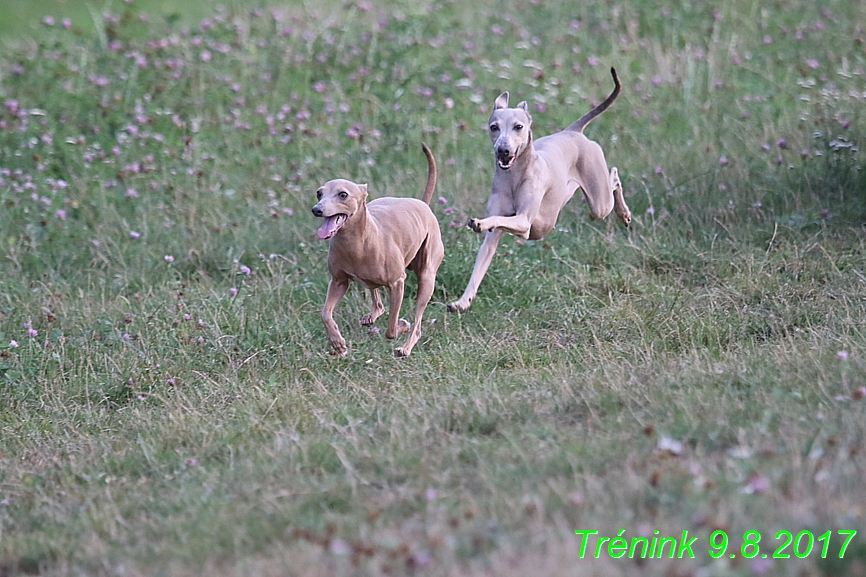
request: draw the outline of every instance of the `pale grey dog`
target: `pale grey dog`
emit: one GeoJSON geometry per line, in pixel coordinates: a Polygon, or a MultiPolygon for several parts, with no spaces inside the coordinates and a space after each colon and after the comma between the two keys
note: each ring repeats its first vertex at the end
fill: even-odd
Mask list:
{"type": "Polygon", "coordinates": [[[620,93],[621,86],[615,70],[611,68],[615,89],[605,100],[562,131],[533,141],[531,126],[532,119],[525,101],[518,104],[517,108],[508,108],[509,93],[504,92],[495,100],[494,110],[489,119],[488,128],[496,160],[496,170],[484,219],[470,219],[468,224],[475,232],[487,232],[479,250],[469,282],[460,299],[447,305],[450,312],[464,312],[469,308],[488,269],[501,236],[506,232],[531,240],[541,239],[554,228],[559,212],[572,197],[577,188],[581,188],[588,203],[592,218],[604,218],[613,210],[626,227],[633,217],[623,198],[622,186],[615,167],[608,170],[602,148],[583,134],[585,126],[609,107],[620,93]]]}

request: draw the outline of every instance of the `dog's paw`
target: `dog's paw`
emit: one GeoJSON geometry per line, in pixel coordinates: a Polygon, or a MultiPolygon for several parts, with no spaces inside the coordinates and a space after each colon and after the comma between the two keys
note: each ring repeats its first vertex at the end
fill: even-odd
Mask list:
{"type": "Polygon", "coordinates": [[[461,314],[467,311],[474,299],[474,295],[468,299],[462,298],[460,300],[449,303],[446,306],[447,311],[451,313],[461,314]]]}
{"type": "Polygon", "coordinates": [[[394,348],[394,353],[395,357],[400,358],[405,358],[409,356],[411,352],[411,349],[408,350],[404,347],[400,347],[395,349],[394,348]]]}
{"type": "Polygon", "coordinates": [[[481,225],[481,219],[470,218],[468,222],[468,227],[477,233],[483,232],[481,225]]]}
{"type": "Polygon", "coordinates": [[[332,346],[332,350],[330,352],[331,355],[340,356],[345,356],[347,352],[346,341],[341,338],[338,340],[335,339],[330,341],[332,346]]]}
{"type": "Polygon", "coordinates": [[[398,320],[395,330],[391,333],[390,324],[388,329],[386,329],[385,336],[388,339],[393,339],[400,335],[405,333],[409,331],[412,327],[412,323],[402,318],[398,320]]]}
{"type": "Polygon", "coordinates": [[[625,227],[629,227],[632,220],[632,215],[630,211],[626,210],[626,211],[622,213],[617,215],[625,227]]]}

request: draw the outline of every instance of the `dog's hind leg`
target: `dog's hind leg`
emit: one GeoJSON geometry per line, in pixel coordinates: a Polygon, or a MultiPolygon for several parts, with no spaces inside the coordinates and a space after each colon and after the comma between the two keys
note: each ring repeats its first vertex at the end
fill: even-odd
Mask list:
{"type": "Polygon", "coordinates": [[[621,181],[620,181],[616,167],[611,167],[609,175],[611,188],[613,192],[614,204],[614,212],[627,228],[630,224],[632,215],[624,199],[621,181]]]}
{"type": "Polygon", "coordinates": [[[570,176],[578,183],[584,194],[589,210],[591,219],[605,219],[613,209],[615,204],[613,185],[613,177],[616,173],[609,173],[601,147],[596,142],[588,141],[585,146],[575,171],[570,176]]]}
{"type": "Polygon", "coordinates": [[[372,301],[372,307],[369,313],[362,316],[359,323],[364,326],[368,326],[374,324],[377,319],[383,314],[385,310],[381,299],[379,289],[370,289],[370,293],[372,301]]]}
{"type": "Polygon", "coordinates": [[[415,314],[408,337],[405,343],[394,351],[396,357],[408,357],[421,335],[421,331],[423,314],[432,296],[435,286],[435,268],[432,273],[418,274],[418,285],[415,310],[415,314]]]}
{"type": "Polygon", "coordinates": [[[411,325],[404,319],[400,319],[399,316],[403,298],[404,290],[405,274],[404,272],[403,277],[390,286],[389,302],[389,314],[388,325],[385,335],[387,339],[393,339],[397,336],[409,330],[411,325]]]}
{"type": "Polygon", "coordinates": [[[495,228],[488,231],[481,246],[477,255],[474,267],[468,284],[463,294],[460,299],[447,305],[447,311],[454,313],[463,313],[468,309],[475,297],[481,282],[487,271],[494,255],[499,241],[504,233],[504,230],[495,228]]]}

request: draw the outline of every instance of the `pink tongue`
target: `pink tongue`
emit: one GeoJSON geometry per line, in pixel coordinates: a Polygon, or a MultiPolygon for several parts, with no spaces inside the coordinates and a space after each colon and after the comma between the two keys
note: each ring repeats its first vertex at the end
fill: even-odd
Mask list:
{"type": "Polygon", "coordinates": [[[337,228],[338,216],[333,216],[324,218],[322,224],[317,232],[318,238],[325,239],[334,233],[337,228]]]}

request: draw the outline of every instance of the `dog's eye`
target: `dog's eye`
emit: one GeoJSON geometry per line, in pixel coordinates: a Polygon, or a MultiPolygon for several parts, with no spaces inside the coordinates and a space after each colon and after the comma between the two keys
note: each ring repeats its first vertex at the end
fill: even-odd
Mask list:
{"type": "Polygon", "coordinates": [[[339,197],[342,199],[344,199],[348,198],[349,194],[345,191],[343,191],[339,193],[339,197]]]}
{"type": "Polygon", "coordinates": [[[316,195],[317,199],[320,200],[321,200],[323,194],[321,189],[319,190],[317,190],[316,195]]]}
{"type": "Polygon", "coordinates": [[[516,131],[519,131],[523,129],[523,125],[521,124],[516,124],[514,127],[515,132],[516,131]]]}
{"type": "Polygon", "coordinates": [[[489,130],[492,132],[498,132],[499,130],[499,129],[498,125],[494,124],[492,124],[491,126],[490,124],[489,130]]]}

